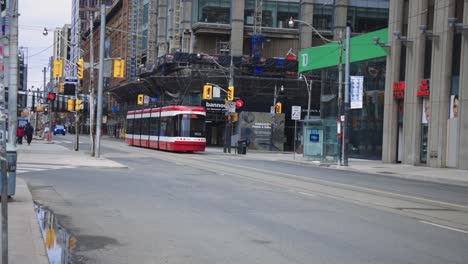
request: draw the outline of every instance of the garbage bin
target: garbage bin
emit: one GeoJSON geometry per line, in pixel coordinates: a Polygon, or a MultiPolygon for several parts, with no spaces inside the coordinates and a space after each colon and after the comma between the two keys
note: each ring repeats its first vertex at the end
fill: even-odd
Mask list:
{"type": "Polygon", "coordinates": [[[247,140],[239,140],[238,143],[238,154],[245,155],[247,151],[247,140]]]}

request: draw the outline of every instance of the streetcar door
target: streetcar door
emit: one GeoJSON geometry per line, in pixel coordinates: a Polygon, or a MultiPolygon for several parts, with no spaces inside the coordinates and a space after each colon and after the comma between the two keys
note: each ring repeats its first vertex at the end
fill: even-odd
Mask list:
{"type": "Polygon", "coordinates": [[[142,120],[143,112],[141,112],[139,117],[135,119],[135,140],[137,146],[142,146],[141,137],[141,132],[142,120]]]}

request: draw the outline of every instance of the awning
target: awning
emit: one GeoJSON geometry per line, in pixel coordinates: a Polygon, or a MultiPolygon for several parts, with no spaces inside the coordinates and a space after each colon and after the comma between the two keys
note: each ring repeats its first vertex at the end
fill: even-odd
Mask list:
{"type": "MultiPolygon", "coordinates": [[[[388,54],[387,53],[385,48],[375,43],[374,38],[377,37],[381,43],[388,44],[388,28],[364,34],[351,38],[350,49],[350,63],[377,58],[384,57],[388,54]]],[[[299,72],[303,72],[337,66],[339,61],[339,47],[338,43],[331,43],[310,48],[299,51],[299,72]]],[[[345,63],[345,53],[343,50],[343,63],[345,63]]],[[[343,46],[345,46],[346,41],[344,41],[343,46]]]]}

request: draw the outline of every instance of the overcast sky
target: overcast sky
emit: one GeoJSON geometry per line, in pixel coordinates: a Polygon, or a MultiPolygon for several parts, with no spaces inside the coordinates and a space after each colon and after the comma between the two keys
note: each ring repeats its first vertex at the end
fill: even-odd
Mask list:
{"type": "MultiPolygon", "coordinates": [[[[53,53],[53,29],[62,27],[66,24],[70,24],[71,20],[71,0],[21,0],[19,3],[19,47],[23,47],[27,48],[28,56],[27,60],[28,66],[28,90],[33,86],[42,89],[43,83],[43,75],[42,70],[45,67],[49,67],[48,62],[53,53]],[[48,37],[41,34],[45,26],[49,31],[48,37]]],[[[48,80],[50,69],[48,68],[47,76],[48,80]]]]}

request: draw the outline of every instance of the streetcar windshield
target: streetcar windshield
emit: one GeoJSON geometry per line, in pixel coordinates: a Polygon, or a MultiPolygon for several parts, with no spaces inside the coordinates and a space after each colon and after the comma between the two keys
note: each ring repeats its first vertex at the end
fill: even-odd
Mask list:
{"type": "Polygon", "coordinates": [[[184,115],[180,115],[178,119],[179,121],[177,125],[177,133],[179,136],[186,137],[205,137],[205,116],[201,115],[193,114],[182,114],[184,115]]]}

